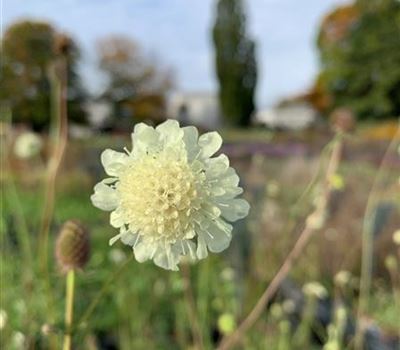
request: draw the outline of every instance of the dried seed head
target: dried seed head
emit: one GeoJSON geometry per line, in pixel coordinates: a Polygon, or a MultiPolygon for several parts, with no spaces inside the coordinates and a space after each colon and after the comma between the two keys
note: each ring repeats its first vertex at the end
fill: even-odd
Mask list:
{"type": "Polygon", "coordinates": [[[90,249],[90,244],[88,232],[81,224],[81,223],[75,220],[70,220],[65,222],[60,231],[56,244],[56,258],[61,269],[65,272],[71,269],[79,268],[83,268],[89,259],[90,249]]]}
{"type": "Polygon", "coordinates": [[[339,132],[350,133],[354,131],[355,127],[355,121],[353,113],[350,109],[346,108],[337,108],[332,112],[331,117],[331,123],[334,130],[339,132]]]}

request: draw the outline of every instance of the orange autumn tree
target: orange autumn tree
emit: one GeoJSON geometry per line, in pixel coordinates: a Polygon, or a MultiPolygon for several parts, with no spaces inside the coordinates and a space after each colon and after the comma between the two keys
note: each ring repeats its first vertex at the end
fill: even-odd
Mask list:
{"type": "Polygon", "coordinates": [[[331,12],[323,19],[319,33],[317,43],[320,54],[321,69],[310,95],[310,99],[315,106],[323,112],[329,112],[334,109],[344,107],[350,109],[358,119],[378,119],[394,117],[400,115],[400,34],[400,21],[400,3],[396,0],[358,0],[353,4],[340,7],[331,12]]]}

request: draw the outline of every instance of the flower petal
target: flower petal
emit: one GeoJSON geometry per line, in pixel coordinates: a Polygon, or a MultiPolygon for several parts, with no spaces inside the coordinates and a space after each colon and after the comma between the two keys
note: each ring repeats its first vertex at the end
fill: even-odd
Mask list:
{"type": "Polygon", "coordinates": [[[206,173],[207,179],[212,179],[221,177],[225,175],[229,168],[229,161],[228,157],[224,154],[221,154],[217,157],[208,159],[205,163],[206,163],[207,168],[206,173]]]}
{"type": "Polygon", "coordinates": [[[152,127],[148,126],[144,123],[140,123],[135,125],[134,133],[131,134],[133,148],[132,153],[133,156],[136,157],[143,155],[147,153],[155,153],[160,151],[162,146],[159,133],[152,127]]]}
{"type": "Polygon", "coordinates": [[[222,144],[222,139],[220,135],[216,132],[211,132],[201,135],[199,138],[198,144],[202,149],[202,157],[205,158],[209,158],[219,150],[222,144]]]}
{"type": "Polygon", "coordinates": [[[143,242],[139,242],[133,249],[135,257],[138,262],[142,262],[146,261],[150,259],[152,254],[152,250],[150,246],[150,245],[145,242],[141,241],[143,242]]]}
{"type": "Polygon", "coordinates": [[[94,194],[92,194],[91,198],[92,204],[100,209],[107,211],[110,211],[116,209],[119,203],[118,196],[116,190],[107,185],[102,182],[99,183],[94,186],[94,194]]]}
{"type": "Polygon", "coordinates": [[[196,127],[193,126],[183,127],[182,129],[184,133],[183,138],[184,143],[185,143],[187,154],[187,158],[189,162],[193,161],[198,154],[200,150],[200,148],[198,145],[198,132],[196,127]]]}
{"type": "Polygon", "coordinates": [[[117,209],[110,213],[110,223],[113,227],[118,228],[119,228],[124,225],[125,221],[124,223],[123,211],[119,206],[117,209]]]}
{"type": "Polygon", "coordinates": [[[192,241],[188,240],[183,240],[181,244],[182,244],[183,253],[184,255],[188,255],[192,260],[196,260],[196,247],[194,243],[192,241]]]}
{"type": "Polygon", "coordinates": [[[180,261],[181,253],[180,249],[176,246],[172,246],[166,243],[165,247],[159,247],[154,257],[154,263],[158,266],[168,270],[177,271],[179,270],[177,265],[180,261]]]}
{"type": "Polygon", "coordinates": [[[179,127],[179,123],[175,120],[170,119],[157,126],[156,129],[160,135],[162,140],[164,140],[164,146],[169,144],[170,143],[175,143],[178,141],[182,140],[184,133],[184,131],[179,127]]]}
{"type": "Polygon", "coordinates": [[[121,242],[125,244],[126,245],[132,246],[134,249],[138,243],[139,245],[140,240],[140,236],[137,234],[127,230],[125,230],[121,235],[121,242]]]}
{"type": "Polygon", "coordinates": [[[221,210],[222,216],[227,220],[233,222],[243,218],[247,216],[250,208],[250,206],[246,200],[242,199],[235,199],[228,201],[225,203],[219,203],[219,207],[221,210]]]}
{"type": "Polygon", "coordinates": [[[214,224],[209,226],[207,232],[201,232],[208,247],[211,252],[218,253],[226,249],[229,245],[232,238],[231,233],[232,227],[231,225],[227,226],[229,230],[224,230],[214,224]]]}
{"type": "Polygon", "coordinates": [[[125,166],[129,161],[129,157],[127,154],[115,151],[110,149],[107,149],[101,153],[101,162],[104,168],[106,173],[111,176],[118,176],[118,174],[125,166]]]}
{"type": "Polygon", "coordinates": [[[117,241],[122,237],[120,236],[124,233],[121,232],[120,233],[112,237],[109,241],[109,245],[111,246],[117,241]]]}
{"type": "MultiPolygon", "coordinates": [[[[207,257],[208,255],[207,245],[205,239],[204,240],[204,235],[200,233],[197,237],[197,247],[196,254],[198,259],[203,259],[207,257]]],[[[201,232],[200,230],[199,232],[201,232]]]]}

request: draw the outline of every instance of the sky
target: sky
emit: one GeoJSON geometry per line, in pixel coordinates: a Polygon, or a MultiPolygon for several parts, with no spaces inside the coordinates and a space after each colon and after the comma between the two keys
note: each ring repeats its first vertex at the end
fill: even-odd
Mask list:
{"type": "MultiPolygon", "coordinates": [[[[80,67],[84,81],[89,90],[95,93],[101,92],[105,82],[104,78],[96,68],[97,62],[95,44],[97,39],[113,34],[121,34],[131,37],[139,43],[146,52],[174,71],[177,91],[192,92],[215,92],[217,88],[214,66],[213,46],[211,40],[211,30],[215,17],[216,0],[15,0],[2,0],[2,15],[1,24],[3,33],[9,24],[21,18],[47,20],[59,29],[72,35],[82,50],[82,62],[80,67]]],[[[315,47],[315,38],[321,19],[329,10],[346,1],[340,0],[246,0],[245,4],[249,35],[256,41],[259,75],[256,98],[259,108],[273,105],[280,99],[302,92],[310,86],[318,70],[318,57],[315,47]]]]}

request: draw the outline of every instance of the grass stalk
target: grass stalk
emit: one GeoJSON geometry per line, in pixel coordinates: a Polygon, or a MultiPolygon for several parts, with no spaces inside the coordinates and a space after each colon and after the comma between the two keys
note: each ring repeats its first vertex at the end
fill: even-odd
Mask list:
{"type": "Polygon", "coordinates": [[[199,319],[195,299],[193,294],[193,290],[190,275],[190,267],[186,264],[182,264],[181,271],[182,271],[182,275],[184,282],[184,296],[187,312],[193,339],[196,345],[196,349],[204,350],[204,343],[201,328],[199,323],[199,319]]]}
{"type": "Polygon", "coordinates": [[[75,269],[70,269],[66,276],[66,295],[65,318],[65,329],[63,345],[63,350],[71,350],[72,341],[72,337],[73,327],[72,328],[73,320],[73,311],[74,295],[75,273],[75,269]]]}

